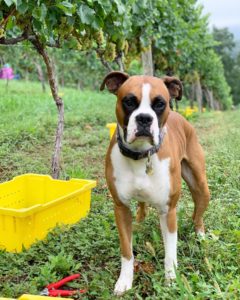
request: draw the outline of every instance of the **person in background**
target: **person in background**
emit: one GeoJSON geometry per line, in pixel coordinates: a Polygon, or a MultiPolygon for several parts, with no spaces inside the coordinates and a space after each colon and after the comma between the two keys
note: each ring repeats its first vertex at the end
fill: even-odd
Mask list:
{"type": "Polygon", "coordinates": [[[13,70],[9,64],[5,64],[1,70],[0,68],[0,79],[5,79],[10,80],[14,78],[13,70]]]}

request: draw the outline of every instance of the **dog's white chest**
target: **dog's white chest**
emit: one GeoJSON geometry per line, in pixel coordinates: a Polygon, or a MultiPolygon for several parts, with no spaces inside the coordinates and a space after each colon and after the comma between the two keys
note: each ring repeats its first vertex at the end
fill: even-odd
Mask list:
{"type": "Polygon", "coordinates": [[[115,180],[115,184],[118,195],[120,199],[125,205],[129,205],[132,198],[139,201],[148,203],[154,206],[162,212],[166,211],[169,198],[170,188],[170,176],[169,174],[170,158],[165,159],[160,161],[155,153],[152,157],[153,175],[146,175],[146,159],[137,160],[137,161],[124,157],[120,152],[117,144],[112,148],[111,158],[113,169],[113,173],[115,180]]]}

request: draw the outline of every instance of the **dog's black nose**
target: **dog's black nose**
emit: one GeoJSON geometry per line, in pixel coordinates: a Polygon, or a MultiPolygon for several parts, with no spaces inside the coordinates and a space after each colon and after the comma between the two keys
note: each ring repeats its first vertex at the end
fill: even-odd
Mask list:
{"type": "Polygon", "coordinates": [[[142,113],[138,115],[137,114],[136,119],[137,123],[142,126],[150,126],[152,124],[153,118],[151,115],[142,113]]]}

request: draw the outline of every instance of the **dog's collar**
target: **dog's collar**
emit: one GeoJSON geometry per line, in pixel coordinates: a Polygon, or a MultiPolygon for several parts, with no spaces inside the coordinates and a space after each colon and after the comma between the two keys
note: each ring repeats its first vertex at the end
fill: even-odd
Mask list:
{"type": "Polygon", "coordinates": [[[165,130],[160,131],[159,138],[159,144],[151,147],[150,149],[142,151],[136,151],[132,150],[124,145],[122,138],[119,131],[119,124],[117,127],[117,142],[121,153],[125,156],[130,158],[134,160],[138,160],[149,157],[158,152],[163,141],[164,136],[165,134],[165,130]]]}

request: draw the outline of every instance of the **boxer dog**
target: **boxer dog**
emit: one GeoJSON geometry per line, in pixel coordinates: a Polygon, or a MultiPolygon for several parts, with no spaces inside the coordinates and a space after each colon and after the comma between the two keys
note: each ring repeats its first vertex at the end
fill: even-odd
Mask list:
{"type": "Polygon", "coordinates": [[[181,176],[185,180],[191,192],[194,203],[193,221],[196,233],[204,235],[203,215],[209,203],[209,192],[205,169],[205,161],[203,151],[198,141],[194,128],[178,113],[171,111],[170,107],[172,99],[181,100],[182,94],[182,84],[177,78],[171,77],[158,78],[149,76],[133,76],[120,72],[111,72],[104,79],[100,89],[103,90],[106,86],[109,91],[117,96],[116,110],[117,124],[117,129],[110,143],[106,158],[106,178],[108,186],[114,201],[114,209],[116,222],[119,234],[121,251],[121,271],[114,290],[115,295],[121,295],[132,287],[134,267],[134,258],[132,248],[132,217],[130,209],[130,203],[132,199],[138,200],[137,221],[142,221],[146,215],[147,205],[155,206],[160,216],[160,225],[164,244],[165,254],[164,264],[166,282],[172,281],[176,276],[175,271],[177,264],[177,224],[176,209],[181,190],[181,176]]]}

